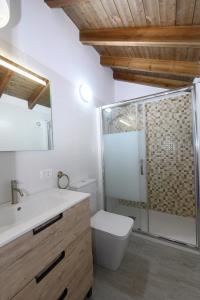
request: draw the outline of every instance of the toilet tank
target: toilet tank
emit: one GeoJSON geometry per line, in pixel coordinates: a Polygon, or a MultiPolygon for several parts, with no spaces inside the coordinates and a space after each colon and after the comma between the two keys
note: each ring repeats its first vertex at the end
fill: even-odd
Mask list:
{"type": "Polygon", "coordinates": [[[97,211],[97,186],[96,179],[86,178],[88,179],[85,179],[75,182],[70,185],[70,189],[75,191],[88,193],[91,194],[90,199],[90,207],[91,215],[94,215],[97,211]]]}

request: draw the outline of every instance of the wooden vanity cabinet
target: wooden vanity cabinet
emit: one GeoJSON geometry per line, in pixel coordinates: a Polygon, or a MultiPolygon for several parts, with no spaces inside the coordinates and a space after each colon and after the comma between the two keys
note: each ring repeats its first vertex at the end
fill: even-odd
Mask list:
{"type": "Polygon", "coordinates": [[[31,231],[18,238],[12,242],[0,248],[0,300],[6,300],[10,299],[19,300],[83,300],[92,285],[92,252],[91,239],[90,218],[89,199],[86,199],[31,231]]]}

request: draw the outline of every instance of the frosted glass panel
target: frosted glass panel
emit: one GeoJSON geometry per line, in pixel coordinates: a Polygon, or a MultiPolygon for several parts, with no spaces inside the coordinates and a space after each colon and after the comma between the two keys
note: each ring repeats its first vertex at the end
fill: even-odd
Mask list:
{"type": "Polygon", "coordinates": [[[127,200],[140,201],[140,179],[139,150],[138,143],[139,135],[139,131],[132,132],[127,132],[111,134],[104,134],[104,152],[105,174],[105,181],[106,196],[113,198],[117,198],[127,200]]]}

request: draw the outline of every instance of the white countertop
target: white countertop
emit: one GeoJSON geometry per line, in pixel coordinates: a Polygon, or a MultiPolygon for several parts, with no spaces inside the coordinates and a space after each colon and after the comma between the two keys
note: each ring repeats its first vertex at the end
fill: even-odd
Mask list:
{"type": "Polygon", "coordinates": [[[8,243],[52,218],[85,199],[89,197],[91,194],[77,192],[69,190],[62,190],[55,188],[48,190],[25,197],[17,204],[13,205],[9,203],[0,205],[0,247],[1,247],[8,243]]]}

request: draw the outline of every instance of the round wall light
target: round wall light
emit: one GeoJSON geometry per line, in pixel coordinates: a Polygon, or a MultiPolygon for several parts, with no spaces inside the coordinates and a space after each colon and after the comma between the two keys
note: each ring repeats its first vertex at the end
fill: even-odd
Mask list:
{"type": "Polygon", "coordinates": [[[10,18],[10,13],[8,4],[6,0],[0,0],[0,28],[1,28],[5,27],[8,23],[10,18]]]}
{"type": "Polygon", "coordinates": [[[81,84],[79,88],[79,93],[82,100],[87,103],[91,101],[92,99],[92,92],[88,85],[84,84],[81,84]]]}

